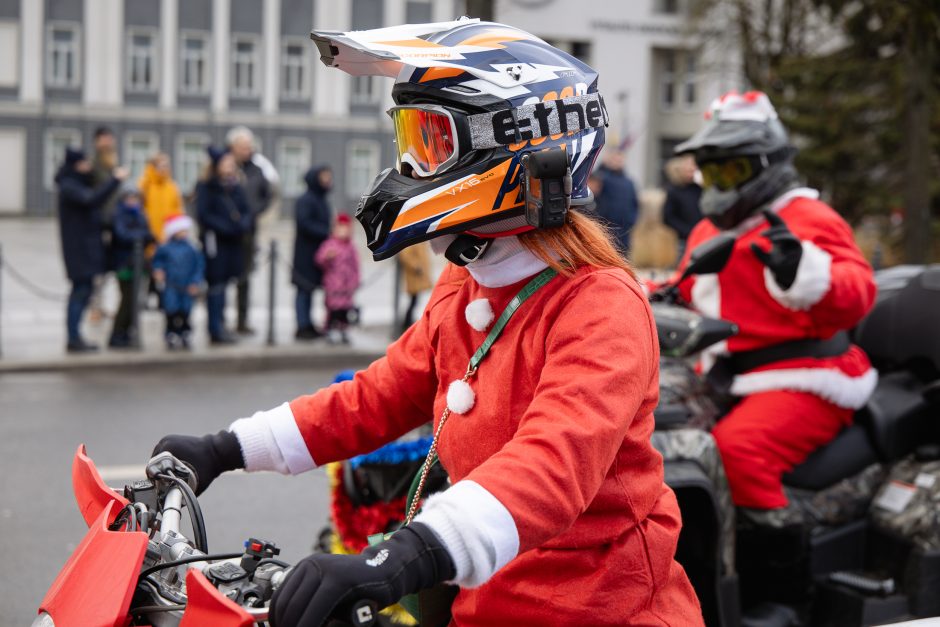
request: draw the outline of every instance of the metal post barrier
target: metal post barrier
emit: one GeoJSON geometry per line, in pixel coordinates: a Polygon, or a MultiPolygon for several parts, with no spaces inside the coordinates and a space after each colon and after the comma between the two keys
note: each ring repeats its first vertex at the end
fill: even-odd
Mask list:
{"type": "Polygon", "coordinates": [[[142,282],[143,266],[143,240],[140,238],[136,238],[133,243],[133,267],[131,293],[132,294],[131,305],[131,321],[129,331],[130,345],[135,348],[141,348],[140,317],[140,291],[142,282]]]}
{"type": "Polygon", "coordinates": [[[272,239],[270,243],[269,258],[269,283],[268,306],[268,323],[267,344],[271,346],[275,345],[275,309],[276,287],[276,267],[278,255],[277,248],[277,241],[272,239]]]}
{"type": "Polygon", "coordinates": [[[395,256],[395,263],[393,289],[393,316],[392,327],[390,331],[390,336],[392,340],[397,339],[400,335],[402,319],[401,318],[400,306],[402,265],[398,256],[395,256]]]}
{"type": "MultiPolygon", "coordinates": [[[[3,257],[2,244],[0,244],[0,318],[2,318],[2,285],[3,263],[3,257]]],[[[0,357],[2,357],[2,333],[0,333],[0,357]]]]}

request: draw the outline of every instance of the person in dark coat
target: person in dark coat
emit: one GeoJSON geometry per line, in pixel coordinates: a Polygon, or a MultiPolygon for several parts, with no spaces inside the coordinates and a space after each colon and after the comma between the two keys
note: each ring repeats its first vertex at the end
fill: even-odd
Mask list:
{"type": "Polygon", "coordinates": [[[626,256],[630,247],[630,233],[637,219],[639,206],[636,190],[634,184],[624,171],[625,160],[622,152],[616,151],[608,154],[600,167],[596,172],[600,180],[601,193],[596,197],[596,213],[612,230],[621,252],[626,256]]]}
{"type": "MultiPolygon", "coordinates": [[[[139,294],[134,294],[135,246],[139,246],[141,274],[144,270],[143,253],[144,247],[155,241],[142,208],[142,200],[137,188],[130,187],[121,193],[114,216],[111,249],[112,258],[121,296],[120,304],[115,317],[109,344],[110,348],[127,348],[132,346],[131,328],[133,321],[134,298],[139,298],[139,294]]],[[[138,286],[143,284],[144,277],[140,276],[138,286]]]]}
{"type": "Polygon", "coordinates": [[[101,208],[128,175],[125,168],[114,168],[110,179],[97,187],[93,186],[92,164],[80,149],[67,148],[64,162],[55,178],[58,189],[58,209],[61,241],[64,261],[67,275],[72,284],[67,307],[68,352],[85,352],[97,350],[96,346],[85,341],[80,335],[80,322],[92,293],[94,277],[105,271],[105,248],[102,238],[102,221],[101,208]]]}
{"type": "Polygon", "coordinates": [[[274,187],[256,161],[254,135],[246,126],[237,126],[229,131],[226,138],[228,149],[235,159],[236,164],[242,175],[242,185],[250,211],[250,220],[242,237],[243,257],[243,273],[238,277],[237,288],[237,333],[244,335],[252,335],[254,331],[249,324],[248,317],[250,294],[250,276],[254,269],[254,260],[256,251],[257,225],[257,218],[270,207],[274,199],[274,187]]]}
{"type": "Polygon", "coordinates": [[[684,254],[687,239],[694,226],[702,219],[702,214],[699,206],[702,188],[695,180],[697,169],[694,158],[690,153],[674,158],[667,163],[666,170],[667,177],[670,181],[666,189],[666,196],[663,208],[663,221],[665,225],[671,228],[676,232],[678,240],[678,250],[677,259],[681,260],[684,254]]]}
{"type": "Polygon", "coordinates": [[[322,279],[322,271],[313,258],[321,245],[331,234],[332,211],[326,197],[332,186],[332,170],[327,166],[317,166],[309,170],[304,177],[308,190],[295,201],[295,216],[296,232],[294,250],[292,281],[297,288],[295,303],[297,323],[296,338],[302,340],[318,338],[321,334],[313,324],[311,313],[314,290],[320,287],[322,279]]]}
{"type": "Polygon", "coordinates": [[[244,191],[239,181],[237,166],[233,157],[228,151],[211,146],[208,150],[210,159],[207,175],[196,187],[196,208],[201,240],[206,261],[208,327],[211,344],[230,344],[236,341],[235,337],[226,331],[224,325],[225,291],[229,283],[241,276],[244,266],[244,258],[242,252],[242,237],[250,223],[251,213],[244,191]]]}

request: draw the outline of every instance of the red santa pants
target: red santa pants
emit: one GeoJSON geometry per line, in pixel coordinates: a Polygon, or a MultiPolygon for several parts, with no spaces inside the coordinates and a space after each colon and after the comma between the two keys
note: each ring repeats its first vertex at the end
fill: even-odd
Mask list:
{"type": "Polygon", "coordinates": [[[713,431],[726,471],[734,503],[738,506],[765,509],[785,507],[788,503],[782,488],[782,476],[807,458],[810,453],[833,439],[843,427],[851,423],[855,411],[837,406],[813,394],[789,391],[768,391],[744,397],[717,425],[713,431]]]}

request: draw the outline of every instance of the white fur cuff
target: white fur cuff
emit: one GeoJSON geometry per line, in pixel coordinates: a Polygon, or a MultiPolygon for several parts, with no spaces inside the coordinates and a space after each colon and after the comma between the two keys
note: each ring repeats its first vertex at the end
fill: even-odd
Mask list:
{"type": "Polygon", "coordinates": [[[799,263],[794,283],[786,290],[781,289],[769,268],[764,267],[764,276],[766,288],[772,297],[783,306],[793,311],[806,311],[821,300],[828,292],[831,285],[831,267],[832,259],[830,254],[820,248],[810,241],[804,240],[802,243],[803,253],[799,263]]]}
{"type": "Polygon", "coordinates": [[[495,317],[492,307],[489,301],[484,298],[480,298],[469,303],[465,309],[465,317],[469,325],[476,331],[483,332],[488,328],[493,321],[495,317]]]}
{"type": "Polygon", "coordinates": [[[444,492],[430,496],[415,521],[427,525],[438,537],[454,561],[456,573],[453,582],[461,587],[472,588],[482,585],[518,554],[519,546],[518,530],[510,513],[502,503],[482,486],[472,481],[465,480],[458,482],[444,492]]]}
{"type": "Polygon", "coordinates": [[[856,377],[849,376],[836,368],[798,368],[762,371],[743,374],[735,377],[730,391],[734,396],[743,396],[773,390],[788,390],[812,393],[840,407],[851,409],[859,409],[865,406],[875,388],[878,378],[878,372],[873,368],[856,377]]]}
{"type": "Polygon", "coordinates": [[[298,474],[316,467],[304,440],[288,403],[284,403],[274,409],[256,412],[252,417],[237,420],[229,427],[239,440],[247,472],[266,470],[278,472],[282,474],[298,474]]]}

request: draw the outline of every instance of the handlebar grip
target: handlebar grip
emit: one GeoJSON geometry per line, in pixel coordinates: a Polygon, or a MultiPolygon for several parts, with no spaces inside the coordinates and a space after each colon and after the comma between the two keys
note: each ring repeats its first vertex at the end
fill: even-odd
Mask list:
{"type": "Polygon", "coordinates": [[[378,613],[378,605],[372,601],[363,599],[352,605],[349,614],[349,622],[355,627],[372,627],[376,624],[378,613]]]}

